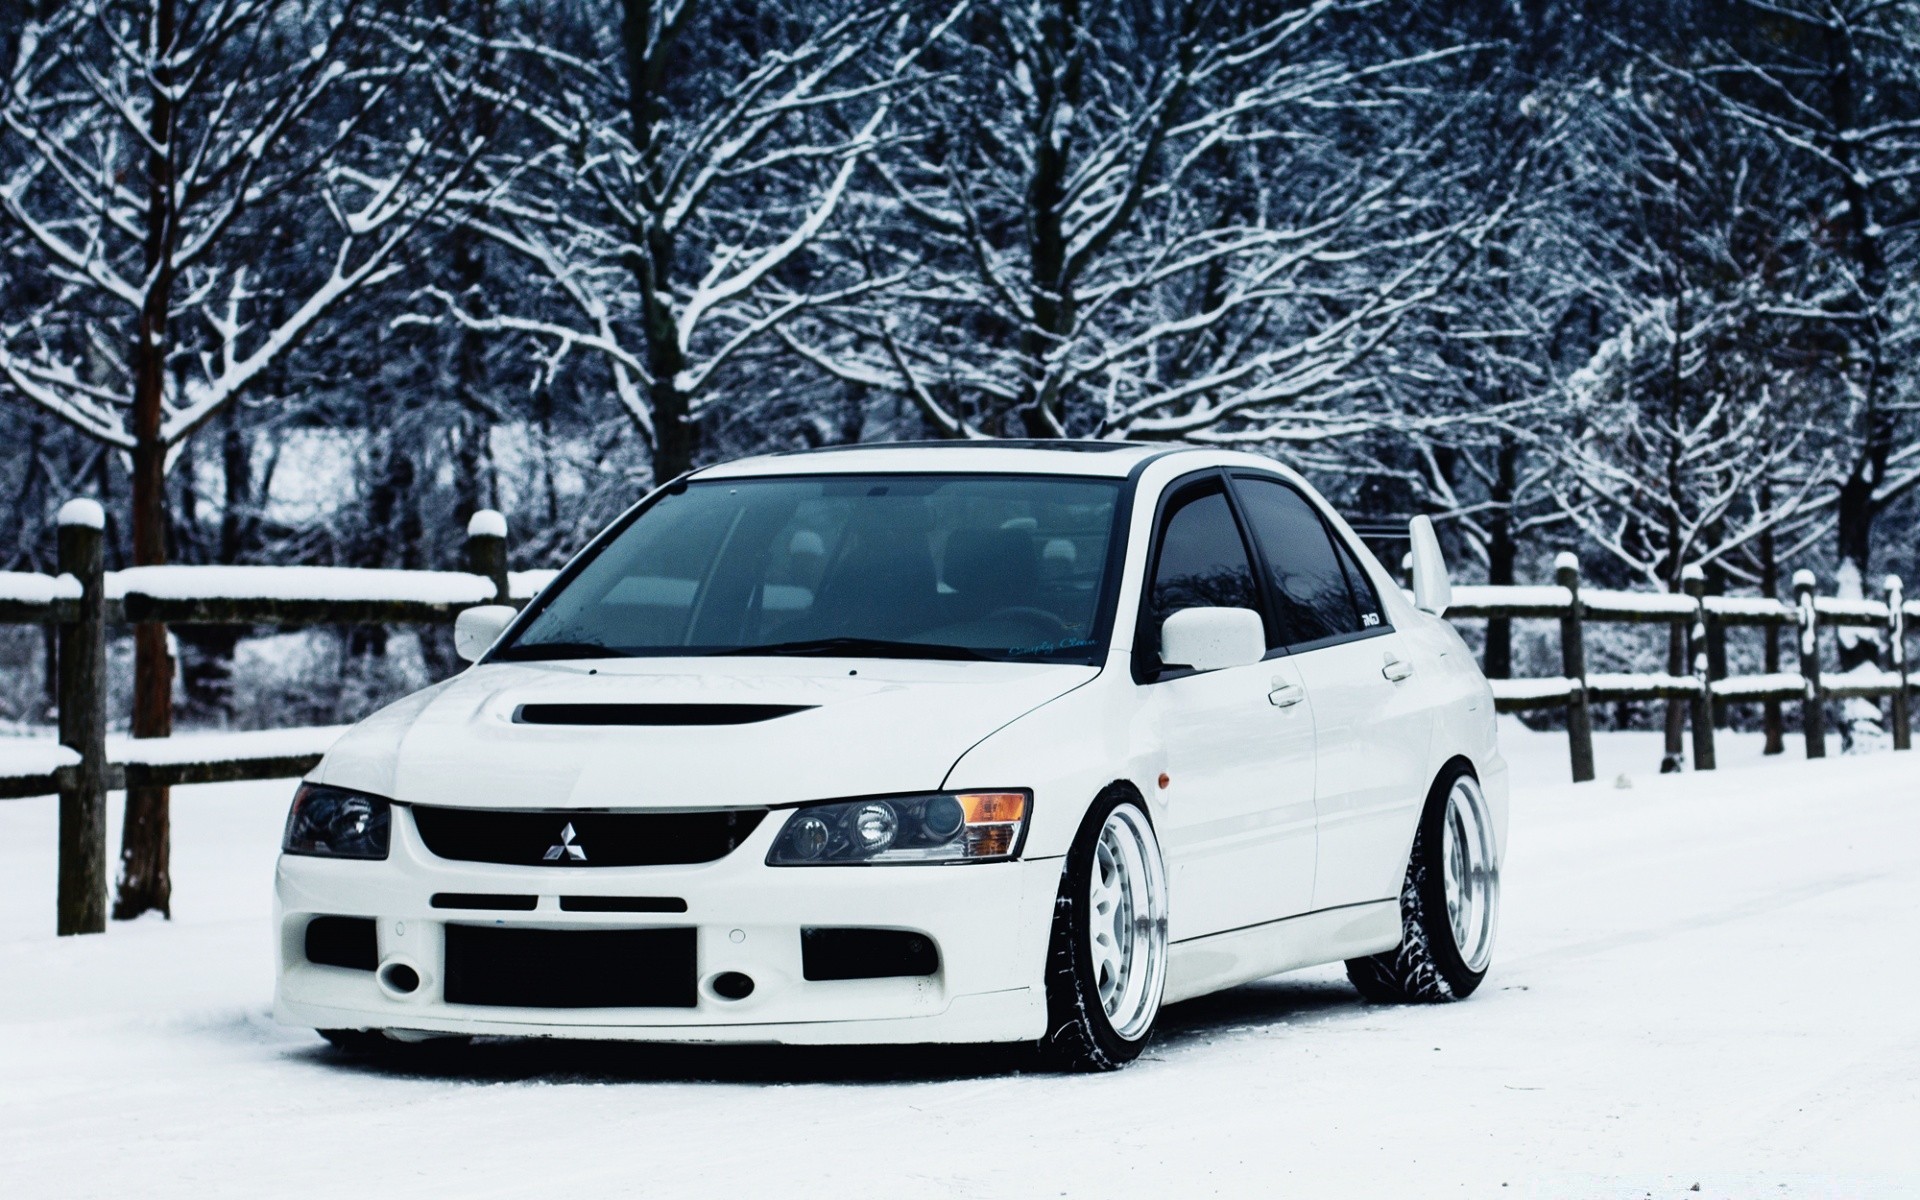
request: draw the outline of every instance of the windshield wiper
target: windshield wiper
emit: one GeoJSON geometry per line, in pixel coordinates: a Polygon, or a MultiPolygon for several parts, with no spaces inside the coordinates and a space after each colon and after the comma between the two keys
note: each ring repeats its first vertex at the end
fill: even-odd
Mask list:
{"type": "Polygon", "coordinates": [[[582,642],[553,642],[549,643],[517,644],[503,648],[493,656],[496,661],[529,661],[629,657],[625,652],[594,643],[582,642]]]}
{"type": "Polygon", "coordinates": [[[724,656],[824,656],[993,661],[989,655],[964,646],[846,636],[842,636],[733,648],[715,653],[724,656]]]}

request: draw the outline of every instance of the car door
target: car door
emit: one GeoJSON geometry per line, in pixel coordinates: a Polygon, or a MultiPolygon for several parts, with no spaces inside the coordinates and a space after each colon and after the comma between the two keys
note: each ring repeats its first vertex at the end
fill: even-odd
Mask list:
{"type": "Polygon", "coordinates": [[[1145,713],[1165,751],[1166,815],[1160,831],[1172,874],[1171,940],[1175,942],[1300,914],[1312,904],[1315,867],[1313,717],[1300,677],[1285,656],[1253,665],[1206,672],[1161,668],[1158,657],[1160,624],[1172,613],[1195,605],[1261,608],[1252,558],[1220,476],[1213,474],[1170,491],[1162,507],[1133,655],[1145,713]]]}
{"type": "Polygon", "coordinates": [[[1305,688],[1315,719],[1318,862],[1313,907],[1317,910],[1396,896],[1405,870],[1405,855],[1427,788],[1426,769],[1434,716],[1415,683],[1415,667],[1404,637],[1390,626],[1372,583],[1352,551],[1303,493],[1278,477],[1237,473],[1232,484],[1254,543],[1281,636],[1305,688]]]}

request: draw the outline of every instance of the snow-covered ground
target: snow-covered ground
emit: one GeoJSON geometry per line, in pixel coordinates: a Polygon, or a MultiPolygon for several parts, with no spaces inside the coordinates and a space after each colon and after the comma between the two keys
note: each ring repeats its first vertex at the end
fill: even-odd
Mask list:
{"type": "Polygon", "coordinates": [[[1750,739],[1727,738],[1718,774],[1659,777],[1653,735],[1599,735],[1600,783],[1565,785],[1564,739],[1508,727],[1517,783],[1500,947],[1489,983],[1468,1003],[1438,1008],[1368,1008],[1333,969],[1294,974],[1168,1010],[1162,1036],[1138,1065],[1115,1076],[1053,1078],[979,1051],[794,1051],[497,1044],[403,1070],[357,1064],[270,1020],[269,881],[289,784],[178,789],[175,807],[175,921],[116,926],[104,938],[54,939],[55,808],[52,800],[0,801],[0,1196],[164,1195],[1141,1196],[1232,1195],[1722,1197],[1920,1195],[1920,941],[1920,754],[1769,760],[1750,739]]]}

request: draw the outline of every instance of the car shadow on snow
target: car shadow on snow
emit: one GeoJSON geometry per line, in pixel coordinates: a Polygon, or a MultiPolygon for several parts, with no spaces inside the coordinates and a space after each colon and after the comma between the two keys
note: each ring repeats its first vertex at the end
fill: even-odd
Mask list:
{"type": "Polygon", "coordinates": [[[1028,1048],[936,1045],[876,1046],[678,1045],[547,1038],[481,1038],[469,1043],[396,1044],[367,1054],[318,1044],[297,1054],[319,1065],[383,1076],[473,1082],[791,1084],[795,1083],[874,1084],[954,1081],[1003,1075],[1039,1069],[1028,1048]]]}
{"type": "MultiPolygon", "coordinates": [[[[294,1056],[328,1068],[389,1077],[471,1082],[792,1084],[825,1083],[849,1085],[939,1082],[1051,1073],[1031,1047],[946,1045],[864,1046],[673,1045],[561,1039],[482,1038],[470,1043],[393,1044],[373,1053],[355,1053],[319,1043],[294,1052],[294,1056]]],[[[1241,1034],[1270,1035],[1278,1030],[1360,1012],[1366,1006],[1344,981],[1277,977],[1166,1008],[1146,1056],[1161,1062],[1241,1034]]]]}
{"type": "Polygon", "coordinates": [[[1170,1006],[1162,1011],[1149,1053],[1163,1057],[1244,1033],[1269,1035],[1284,1029],[1364,1013],[1369,1006],[1344,979],[1277,976],[1170,1006]]]}

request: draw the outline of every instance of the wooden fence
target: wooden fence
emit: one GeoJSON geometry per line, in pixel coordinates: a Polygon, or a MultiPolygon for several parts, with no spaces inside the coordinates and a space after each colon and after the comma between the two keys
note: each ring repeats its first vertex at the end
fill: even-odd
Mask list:
{"type": "Polygon", "coordinates": [[[290,627],[323,624],[446,624],[475,604],[526,602],[554,572],[508,573],[505,520],[494,512],[477,513],[466,531],[466,573],[313,567],[164,566],[106,572],[103,568],[103,513],[97,504],[83,500],[68,503],[59,513],[58,576],[0,572],[0,623],[48,625],[57,633],[58,744],[0,742],[0,799],[59,794],[58,932],[63,935],[104,930],[106,890],[106,794],[130,785],[172,785],[299,777],[311,769],[341,728],[193,734],[153,739],[108,737],[106,633],[108,625],[140,623],[290,627]]]}
{"type": "Polygon", "coordinates": [[[1796,572],[1791,604],[1764,597],[1704,596],[1704,577],[1693,571],[1686,576],[1684,593],[1646,593],[1581,589],[1577,559],[1566,553],[1558,559],[1554,585],[1531,587],[1456,586],[1449,619],[1524,618],[1556,620],[1560,626],[1561,676],[1492,681],[1499,712],[1564,708],[1573,780],[1580,783],[1594,778],[1591,706],[1596,701],[1631,699],[1685,700],[1695,770],[1715,770],[1715,708],[1735,703],[1798,701],[1808,758],[1825,756],[1825,702],[1839,698],[1892,699],[1892,742],[1899,751],[1910,748],[1910,681],[1905,643],[1907,619],[1920,614],[1920,602],[1905,600],[1899,578],[1887,578],[1885,601],[1816,596],[1812,572],[1796,572]],[[1677,627],[1690,673],[1606,674],[1587,671],[1584,626],[1606,622],[1653,623],[1677,627]],[[1720,631],[1736,627],[1793,629],[1798,672],[1722,677],[1713,672],[1707,646],[1720,631]],[[1859,667],[1842,675],[1823,677],[1820,664],[1821,630],[1847,628],[1886,634],[1892,670],[1859,667]]]}
{"type": "MultiPolygon", "coordinates": [[[[61,509],[57,576],[0,572],[0,623],[47,625],[57,633],[58,742],[0,741],[0,799],[58,794],[60,801],[58,929],[61,934],[98,932],[106,926],[106,793],[132,784],[166,785],[291,778],[310,770],[341,728],[190,734],[154,739],[108,737],[106,631],[109,625],[144,622],[261,627],[355,624],[445,624],[470,605],[527,602],[555,572],[508,573],[505,520],[493,512],[478,513],[467,527],[466,573],[342,568],[175,566],[103,570],[103,513],[92,501],[78,500],[61,509]]],[[[1682,699],[1688,702],[1695,768],[1714,769],[1714,705],[1774,700],[1800,702],[1809,758],[1824,754],[1824,702],[1835,697],[1892,698],[1895,748],[1910,745],[1905,620],[1920,611],[1890,578],[1885,602],[1816,597],[1810,572],[1794,576],[1795,601],[1703,596],[1700,577],[1689,577],[1686,595],[1582,590],[1576,560],[1562,555],[1553,585],[1532,587],[1457,586],[1449,618],[1554,619],[1560,627],[1561,676],[1493,681],[1497,708],[1503,712],[1564,708],[1574,780],[1594,778],[1591,703],[1615,699],[1682,699]],[[1589,674],[1583,629],[1594,622],[1663,623],[1681,628],[1691,674],[1589,674]],[[1790,627],[1797,631],[1798,673],[1714,678],[1706,648],[1716,626],[1790,627]],[[1823,680],[1819,663],[1820,630],[1849,627],[1887,633],[1894,670],[1857,671],[1823,680]]]]}

